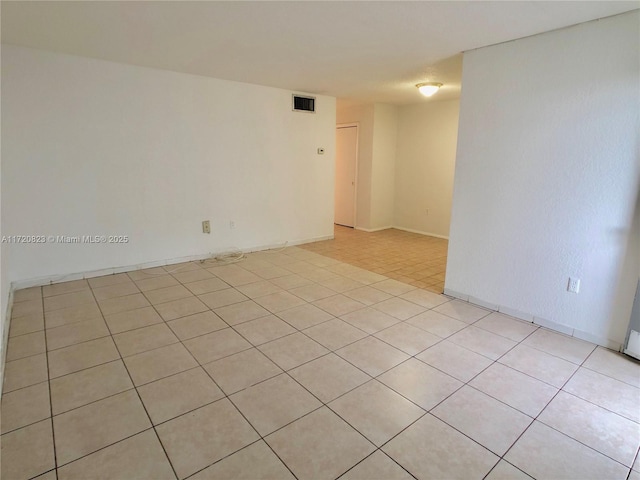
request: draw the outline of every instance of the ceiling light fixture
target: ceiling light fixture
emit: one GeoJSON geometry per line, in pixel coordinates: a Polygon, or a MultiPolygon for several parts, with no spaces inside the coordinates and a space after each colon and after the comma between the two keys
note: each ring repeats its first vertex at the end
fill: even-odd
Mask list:
{"type": "Polygon", "coordinates": [[[429,82],[425,83],[420,83],[416,85],[416,86],[421,94],[427,97],[430,97],[436,93],[443,85],[442,83],[429,82]]]}

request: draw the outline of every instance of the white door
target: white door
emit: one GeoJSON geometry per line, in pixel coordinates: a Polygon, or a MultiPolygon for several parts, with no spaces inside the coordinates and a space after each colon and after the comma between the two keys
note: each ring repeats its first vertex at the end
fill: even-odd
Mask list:
{"type": "Polygon", "coordinates": [[[357,126],[338,126],[336,132],[336,166],[335,189],[335,216],[334,223],[350,227],[355,227],[355,196],[356,173],[357,145],[357,126]]]}

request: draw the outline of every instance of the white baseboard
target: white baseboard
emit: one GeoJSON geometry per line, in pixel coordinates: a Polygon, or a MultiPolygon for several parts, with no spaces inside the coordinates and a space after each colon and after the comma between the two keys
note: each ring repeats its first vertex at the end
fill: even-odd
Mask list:
{"type": "Polygon", "coordinates": [[[622,344],[613,340],[586,332],[578,330],[566,325],[555,322],[527,313],[507,307],[493,304],[477,298],[445,287],[444,294],[451,297],[465,301],[469,303],[514,317],[560,333],[617,351],[621,351],[622,344]]]}
{"type": "Polygon", "coordinates": [[[449,289],[445,287],[443,292],[445,295],[453,297],[464,301],[467,302],[469,301],[469,295],[449,289]]]}
{"type": "Polygon", "coordinates": [[[11,318],[14,292],[13,288],[10,288],[7,302],[7,307],[5,313],[6,317],[2,321],[2,343],[0,353],[0,400],[2,396],[4,376],[6,360],[6,355],[8,343],[9,333],[11,318]]]}
{"type": "Polygon", "coordinates": [[[449,237],[438,234],[433,233],[424,231],[407,228],[399,226],[393,226],[392,228],[408,232],[413,233],[439,238],[449,240],[449,237]]]}
{"type": "Polygon", "coordinates": [[[391,226],[387,226],[369,229],[368,228],[360,227],[357,226],[353,229],[363,231],[369,233],[376,232],[393,228],[395,228],[391,226]]]}
{"type": "MultiPolygon", "coordinates": [[[[41,286],[68,281],[84,279],[138,270],[187,262],[207,259],[213,256],[228,253],[228,249],[215,252],[146,262],[140,264],[126,265],[104,269],[92,270],[61,275],[52,275],[21,280],[11,282],[11,289],[15,290],[37,286],[41,286]]],[[[278,244],[268,244],[248,247],[240,249],[244,253],[248,253],[283,248],[283,243],[278,244]]],[[[300,239],[287,242],[286,246],[293,246],[320,241],[333,239],[335,235],[328,235],[306,239],[300,239]]]]}

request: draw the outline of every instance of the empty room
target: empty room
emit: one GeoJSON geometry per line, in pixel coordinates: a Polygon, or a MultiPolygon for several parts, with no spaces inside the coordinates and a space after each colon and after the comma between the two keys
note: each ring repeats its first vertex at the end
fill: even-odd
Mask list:
{"type": "Polygon", "coordinates": [[[2,480],[365,479],[605,479],[640,480],[640,3],[631,1],[519,2],[337,1],[1,1],[0,286],[0,476],[2,480]]]}

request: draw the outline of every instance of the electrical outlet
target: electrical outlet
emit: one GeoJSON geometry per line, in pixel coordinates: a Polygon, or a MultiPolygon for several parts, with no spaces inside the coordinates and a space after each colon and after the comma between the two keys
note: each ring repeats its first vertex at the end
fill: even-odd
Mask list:
{"type": "Polygon", "coordinates": [[[210,221],[208,220],[206,220],[202,222],[202,229],[203,233],[210,234],[211,232],[210,221]]]}
{"type": "Polygon", "coordinates": [[[235,223],[234,221],[230,221],[229,224],[230,229],[234,229],[235,227],[235,223]]]}
{"type": "Polygon", "coordinates": [[[573,293],[579,293],[580,285],[580,279],[569,277],[567,288],[567,291],[573,293]]]}
{"type": "Polygon", "coordinates": [[[319,155],[323,155],[325,153],[325,149],[321,147],[317,148],[317,154],[319,155]]]}

